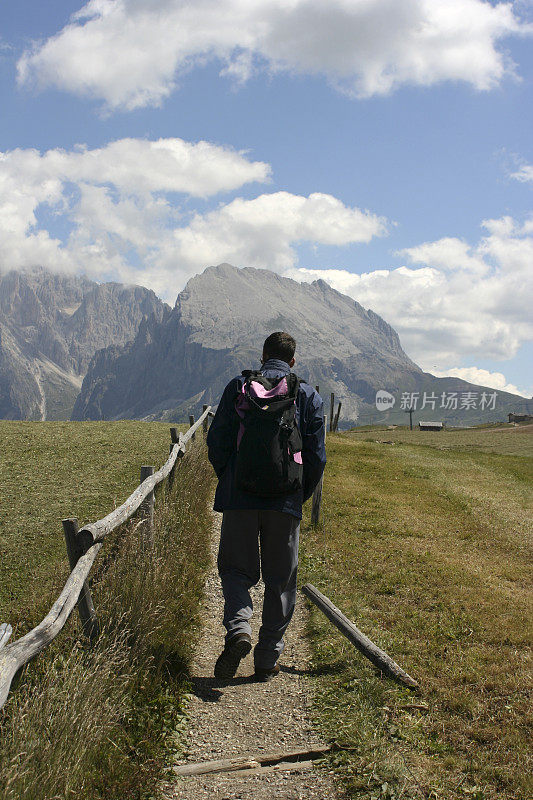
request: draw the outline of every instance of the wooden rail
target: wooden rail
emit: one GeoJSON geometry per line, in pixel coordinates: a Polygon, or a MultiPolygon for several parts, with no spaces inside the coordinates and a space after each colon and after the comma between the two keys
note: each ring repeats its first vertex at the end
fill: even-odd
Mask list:
{"type": "Polygon", "coordinates": [[[12,626],[6,623],[0,624],[0,648],[4,647],[7,643],[12,633],[12,626]]]}
{"type": "MultiPolygon", "coordinates": [[[[145,501],[149,501],[156,486],[168,477],[172,481],[174,468],[178,457],[184,453],[186,443],[193,438],[196,431],[212,413],[209,405],[197,421],[182,435],[177,435],[176,429],[171,429],[172,441],[169,458],[163,466],[155,473],[146,477],[122,505],[102,519],[83,527],[76,536],[76,546],[80,551],[75,555],[69,549],[69,557],[71,564],[78,558],[59,596],[46,616],[35,628],[14,642],[6,644],[11,632],[11,627],[5,623],[0,628],[0,709],[5,704],[14,677],[18,670],[47,646],[60,633],[81,595],[95,624],[92,601],[87,605],[88,600],[85,591],[87,578],[105,538],[108,534],[131,518],[145,501]]],[[[82,621],[85,629],[85,621],[82,614],[82,621]]]]}
{"type": "Polygon", "coordinates": [[[307,583],[301,587],[302,593],[308,597],[355,647],[373,663],[379,669],[391,677],[400,681],[411,689],[415,689],[419,686],[418,682],[407,673],[384,651],[377,646],[364,634],[324,595],[311,584],[307,583]]]}
{"type": "Polygon", "coordinates": [[[205,416],[209,415],[209,407],[181,438],[181,442],[174,444],[167,462],[156,472],[145,479],[123,504],[99,521],[84,526],[79,533],[81,540],[86,547],[91,547],[95,542],[100,542],[117,527],[127,521],[139,508],[143,502],[159,483],[163,481],[171,472],[179,455],[180,450],[189,440],[193,439],[196,431],[202,424],[205,416]]]}

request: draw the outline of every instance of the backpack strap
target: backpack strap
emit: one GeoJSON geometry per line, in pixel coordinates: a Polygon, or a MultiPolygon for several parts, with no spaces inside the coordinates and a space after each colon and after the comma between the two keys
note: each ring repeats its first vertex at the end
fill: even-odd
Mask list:
{"type": "Polygon", "coordinates": [[[289,395],[293,395],[296,399],[298,392],[299,388],[302,381],[295,373],[290,372],[287,376],[287,380],[289,392],[289,395]]]}

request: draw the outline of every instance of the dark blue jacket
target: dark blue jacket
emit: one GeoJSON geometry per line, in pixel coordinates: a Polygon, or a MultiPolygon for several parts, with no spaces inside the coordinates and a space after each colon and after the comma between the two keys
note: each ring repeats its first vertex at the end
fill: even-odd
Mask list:
{"type": "MultiPolygon", "coordinates": [[[[236,436],[237,432],[235,402],[245,379],[241,375],[229,382],[224,391],[207,436],[208,456],[219,480],[215,495],[214,510],[219,511],[238,509],[261,509],[276,510],[289,513],[300,519],[302,515],[302,505],[311,495],[322,474],[326,462],[323,402],[319,394],[305,382],[301,383],[297,399],[296,417],[302,437],[303,491],[278,497],[260,497],[237,489],[234,485],[234,477],[236,454],[236,436]]],[[[279,377],[290,372],[289,364],[281,360],[269,358],[260,370],[267,377],[279,377]]]]}

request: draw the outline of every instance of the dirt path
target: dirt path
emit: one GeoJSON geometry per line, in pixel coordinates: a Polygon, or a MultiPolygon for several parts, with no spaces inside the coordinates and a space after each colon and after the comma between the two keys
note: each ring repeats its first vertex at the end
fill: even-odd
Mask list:
{"type": "MultiPolygon", "coordinates": [[[[192,669],[193,691],[188,708],[189,724],[187,757],[176,764],[191,763],[320,746],[324,743],[311,723],[309,679],[306,675],[310,659],[308,646],[304,635],[305,609],[303,599],[299,596],[295,613],[285,638],[286,646],[280,661],[282,673],[266,685],[248,681],[253,671],[252,653],[244,659],[234,680],[227,683],[217,681],[213,676],[214,663],[223,645],[222,598],[216,564],[220,519],[217,514],[212,545],[215,565],[207,580],[204,612],[205,626],[192,669]]],[[[197,776],[179,777],[165,789],[168,800],[269,800],[276,797],[285,800],[306,800],[310,798],[329,800],[339,797],[329,773],[311,763],[306,766],[277,769],[264,768],[245,774],[234,772],[197,776]]],[[[259,623],[262,594],[262,583],[252,591],[254,605],[253,634],[256,640],[259,623]]]]}

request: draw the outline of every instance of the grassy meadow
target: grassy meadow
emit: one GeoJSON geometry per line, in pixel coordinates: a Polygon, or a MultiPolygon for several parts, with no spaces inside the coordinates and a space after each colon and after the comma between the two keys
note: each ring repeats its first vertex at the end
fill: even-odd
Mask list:
{"type": "Polygon", "coordinates": [[[303,523],[301,580],[313,583],[368,635],[421,683],[416,694],[381,676],[312,606],[309,631],[313,648],[317,716],[322,727],[338,748],[331,759],[350,797],[391,800],[406,798],[494,800],[524,800],[533,796],[531,748],[532,539],[533,428],[486,428],[438,432],[366,429],[328,436],[328,463],[324,486],[324,517],[316,531],[303,523]]]}
{"type": "Polygon", "coordinates": [[[0,622],[9,622],[20,633],[33,626],[54,599],[69,573],[61,520],[70,516],[79,518],[80,525],[100,518],[124,501],[138,483],[141,464],[152,464],[158,468],[168,459],[170,439],[169,424],[134,422],[37,422],[0,421],[0,485],[2,489],[0,508],[0,622]]]}
{"type": "MultiPolygon", "coordinates": [[[[109,535],[92,571],[91,586],[102,634],[92,647],[83,640],[75,611],[56,640],[18,675],[0,717],[0,800],[51,800],[68,797],[74,800],[156,800],[160,779],[181,742],[179,732],[184,725],[183,698],[187,688],[187,669],[196,641],[205,576],[210,565],[209,546],[212,521],[210,509],[213,479],[200,436],[177,466],[173,490],[163,487],[156,493],[154,544],[148,558],[134,522],[109,535]]],[[[159,466],[168,458],[169,426],[149,423],[0,423],[3,451],[1,479],[3,487],[2,526],[2,620],[14,623],[16,637],[40,620],[55,598],[68,573],[61,523],[65,516],[78,516],[80,522],[94,521],[122,502],[137,485],[141,462],[159,466]]]]}

